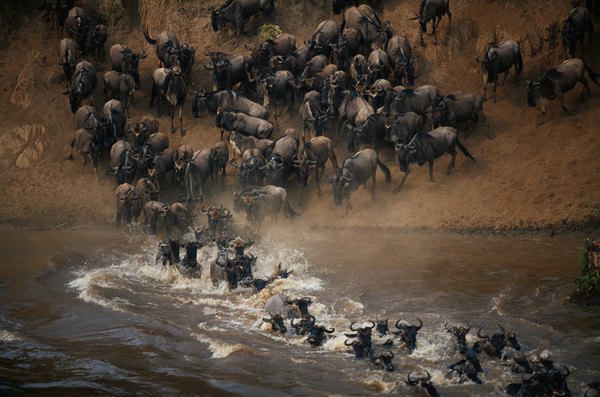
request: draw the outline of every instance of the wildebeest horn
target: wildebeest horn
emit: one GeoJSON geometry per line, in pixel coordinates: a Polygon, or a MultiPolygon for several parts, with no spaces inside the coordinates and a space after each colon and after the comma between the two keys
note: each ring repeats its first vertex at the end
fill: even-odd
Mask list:
{"type": "Polygon", "coordinates": [[[335,330],[335,328],[331,327],[333,328],[327,329],[328,328],[323,328],[323,330],[327,333],[333,333],[335,330]]]}
{"type": "Polygon", "coordinates": [[[427,379],[425,379],[425,381],[429,381],[431,378],[431,377],[430,373],[426,370],[425,371],[427,375],[427,379]]]}
{"type": "Polygon", "coordinates": [[[477,335],[479,338],[486,339],[488,338],[488,336],[484,334],[481,334],[482,329],[480,327],[477,333],[477,335]]]}
{"type": "Polygon", "coordinates": [[[290,322],[290,323],[292,327],[296,328],[300,326],[300,324],[295,324],[294,321],[296,319],[292,318],[290,322]]]}
{"type": "Polygon", "coordinates": [[[482,62],[479,58],[478,55],[475,60],[476,60],[477,63],[481,63],[482,62]]]}
{"type": "Polygon", "coordinates": [[[357,323],[353,322],[352,322],[350,326],[350,329],[353,331],[357,331],[361,328],[360,327],[356,329],[352,327],[357,323]]]}
{"type": "Polygon", "coordinates": [[[368,322],[372,324],[373,325],[365,327],[363,328],[369,329],[373,329],[375,326],[376,325],[375,322],[369,320],[368,322]]]}
{"type": "Polygon", "coordinates": [[[350,339],[346,339],[344,342],[345,345],[348,346],[352,346],[355,342],[355,341],[350,339]],[[348,344],[348,341],[350,341],[350,344],[348,344]]]}
{"type": "Polygon", "coordinates": [[[396,321],[395,326],[397,328],[402,330],[406,327],[405,326],[401,325],[400,324],[402,320],[403,319],[400,319],[396,321]]]}
{"type": "Polygon", "coordinates": [[[289,304],[294,304],[298,303],[298,299],[290,300],[287,296],[286,298],[286,303],[289,304]]]}
{"type": "Polygon", "coordinates": [[[569,376],[571,372],[569,368],[564,365],[561,364],[561,367],[565,370],[565,374],[563,375],[565,378],[569,376]]]}
{"type": "Polygon", "coordinates": [[[412,374],[414,373],[410,372],[409,372],[407,376],[407,380],[406,383],[410,385],[415,385],[416,383],[416,381],[412,379],[412,374]]]}
{"type": "Polygon", "coordinates": [[[391,359],[395,358],[394,357],[394,353],[388,350],[387,350],[381,355],[383,356],[387,356],[391,359]]]}
{"type": "Polygon", "coordinates": [[[311,299],[307,297],[303,297],[302,299],[301,297],[301,301],[307,303],[307,304],[311,304],[312,302],[312,300],[311,299]]]}
{"type": "Polygon", "coordinates": [[[359,335],[357,333],[351,334],[353,333],[344,333],[345,336],[349,338],[355,338],[359,335]]]}
{"type": "Polygon", "coordinates": [[[417,321],[420,323],[417,329],[418,330],[420,330],[422,328],[423,324],[423,322],[419,319],[417,317],[417,321]]]}
{"type": "Polygon", "coordinates": [[[506,331],[504,327],[503,327],[499,324],[497,324],[500,330],[503,335],[506,334],[506,331]]]}

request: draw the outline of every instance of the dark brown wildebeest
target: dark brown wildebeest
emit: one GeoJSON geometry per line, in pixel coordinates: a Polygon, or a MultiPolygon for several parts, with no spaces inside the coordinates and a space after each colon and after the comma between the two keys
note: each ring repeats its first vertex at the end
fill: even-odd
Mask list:
{"type": "Polygon", "coordinates": [[[412,48],[406,36],[402,37],[398,35],[394,35],[387,43],[386,51],[389,57],[391,65],[394,70],[394,78],[393,82],[395,85],[399,85],[403,84],[405,75],[406,77],[406,86],[412,86],[414,83],[414,63],[416,59],[412,54],[412,48]]]}
{"type": "Polygon", "coordinates": [[[588,42],[591,42],[593,36],[594,26],[590,12],[591,10],[585,7],[575,7],[570,12],[568,17],[563,22],[561,33],[562,40],[565,52],[565,57],[568,58],[574,57],[576,51],[577,43],[580,42],[583,49],[586,32],[589,32],[588,42]]]}
{"type": "Polygon", "coordinates": [[[79,52],[77,44],[73,39],[69,38],[64,38],[60,41],[59,48],[59,54],[58,61],[59,65],[63,68],[64,75],[67,82],[71,82],[71,77],[75,69],[79,56],[79,52]]]}
{"type": "Polygon", "coordinates": [[[130,75],[134,78],[136,90],[140,87],[139,64],[140,59],[147,58],[144,50],[138,53],[134,53],[131,49],[122,44],[115,44],[109,48],[109,53],[111,60],[113,70],[120,73],[126,73],[130,75]]]}
{"type": "Polygon", "coordinates": [[[217,32],[228,24],[233,23],[236,29],[236,37],[238,37],[242,34],[244,20],[260,12],[264,15],[270,15],[274,8],[274,0],[229,0],[222,6],[216,9],[211,6],[208,8],[211,13],[211,23],[213,31],[217,32]]]}
{"type": "Polygon", "coordinates": [[[539,125],[543,123],[548,101],[558,98],[563,109],[570,114],[564,103],[564,93],[572,89],[579,82],[583,84],[583,88],[580,95],[583,100],[585,92],[590,96],[590,89],[588,80],[586,75],[590,77],[596,84],[600,84],[597,79],[600,75],[589,68],[582,59],[574,58],[565,61],[557,67],[549,70],[541,77],[528,82],[527,91],[527,97],[528,105],[532,107],[539,103],[541,110],[541,115],[539,125]]]}
{"type": "Polygon", "coordinates": [[[104,47],[108,37],[108,33],[107,29],[105,25],[100,24],[95,26],[91,39],[90,44],[90,49],[94,57],[98,61],[104,60],[104,47]]]}
{"type": "Polygon", "coordinates": [[[222,128],[230,132],[235,131],[236,133],[240,133],[247,136],[254,136],[258,138],[269,138],[273,131],[273,125],[269,122],[263,119],[250,116],[244,113],[225,111],[222,114],[217,116],[217,127],[222,128]]]}
{"type": "Polygon", "coordinates": [[[484,83],[483,97],[485,101],[488,82],[493,82],[493,97],[495,103],[496,101],[496,88],[500,72],[505,74],[504,78],[500,85],[502,86],[506,80],[509,72],[513,65],[515,68],[517,85],[523,68],[523,62],[520,50],[520,45],[516,42],[512,40],[507,40],[498,44],[494,44],[485,49],[483,60],[476,58],[476,62],[480,62],[484,75],[483,79],[484,83]]]}
{"type": "Polygon", "coordinates": [[[246,212],[247,218],[260,228],[265,217],[270,216],[275,220],[278,214],[283,210],[288,218],[292,218],[299,215],[292,209],[287,197],[287,191],[281,187],[271,185],[267,185],[247,192],[241,197],[246,212]]]}
{"type": "Polygon", "coordinates": [[[106,71],[103,76],[104,87],[103,91],[105,98],[105,100],[114,99],[120,100],[124,108],[125,113],[129,117],[130,113],[129,108],[133,98],[133,94],[135,90],[135,81],[133,77],[126,73],[120,73],[113,71],[106,71]]]}
{"type": "Polygon", "coordinates": [[[247,114],[251,116],[268,120],[269,116],[269,112],[261,105],[246,98],[232,90],[225,90],[210,92],[206,92],[202,90],[195,91],[192,106],[192,115],[194,118],[199,117],[201,113],[205,110],[209,113],[214,114],[222,113],[226,109],[247,114]]]}
{"type": "Polygon", "coordinates": [[[68,95],[72,113],[76,113],[81,103],[85,98],[89,98],[92,105],[94,104],[93,92],[97,84],[96,71],[93,65],[86,61],[82,61],[77,64],[71,85],[69,90],[63,92],[64,95],[68,95]]]}
{"type": "Polygon", "coordinates": [[[398,192],[406,179],[410,171],[410,163],[416,163],[419,165],[429,162],[429,170],[430,180],[433,181],[433,161],[448,152],[452,157],[447,169],[448,175],[454,166],[456,157],[456,145],[471,161],[477,161],[459,141],[456,129],[452,127],[440,127],[430,131],[419,131],[407,145],[396,142],[396,159],[400,169],[405,174],[397,187],[393,191],[398,192]]]}
{"type": "Polygon", "coordinates": [[[97,172],[97,162],[98,148],[93,134],[85,129],[81,128],[76,130],[74,138],[71,142],[71,152],[68,159],[73,160],[73,149],[76,149],[80,154],[83,161],[82,173],[83,175],[89,157],[92,163],[94,176],[98,181],[97,172]]]}
{"type": "Polygon", "coordinates": [[[134,187],[127,183],[121,183],[116,189],[115,195],[116,199],[116,218],[115,222],[117,227],[124,223],[130,223],[132,219],[132,208],[139,199],[134,187]]]}
{"type": "Polygon", "coordinates": [[[436,30],[444,15],[448,15],[449,22],[447,35],[450,31],[452,15],[449,8],[449,0],[420,0],[420,6],[416,17],[412,18],[418,20],[420,27],[419,32],[421,45],[425,45],[423,38],[423,33],[427,32],[427,24],[432,20],[432,34],[434,37],[434,44],[438,44],[436,30]]]}
{"type": "MultiPolygon", "coordinates": [[[[330,139],[324,136],[319,136],[313,138],[304,144],[302,150],[302,155],[300,160],[294,161],[298,169],[298,177],[299,183],[302,188],[307,188],[311,171],[314,170],[315,180],[319,197],[322,193],[320,186],[320,180],[325,168],[328,158],[337,174],[339,167],[335,153],[333,149],[333,145],[330,139]]],[[[303,194],[300,202],[303,202],[303,194]]]]}
{"type": "Polygon", "coordinates": [[[68,12],[64,25],[64,35],[72,38],[76,41],[81,52],[85,54],[85,47],[89,25],[89,19],[82,8],[78,7],[73,7],[68,12]]]}
{"type": "Polygon", "coordinates": [[[434,127],[443,126],[450,126],[457,128],[457,123],[469,123],[469,128],[467,134],[470,134],[475,124],[479,121],[485,122],[488,128],[488,138],[493,138],[489,129],[489,124],[483,112],[484,97],[478,95],[457,93],[442,97],[439,103],[434,110],[432,117],[432,124],[434,127]]]}

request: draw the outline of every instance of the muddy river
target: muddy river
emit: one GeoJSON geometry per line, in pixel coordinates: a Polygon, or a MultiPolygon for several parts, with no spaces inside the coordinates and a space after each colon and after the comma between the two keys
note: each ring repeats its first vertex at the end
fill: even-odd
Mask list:
{"type": "MultiPolygon", "coordinates": [[[[419,395],[419,391],[403,382],[409,372],[428,370],[439,392],[445,396],[498,396],[507,384],[520,380],[503,361],[482,356],[482,384],[460,383],[444,378],[448,365],[460,359],[453,339],[444,329],[444,324],[474,324],[467,341],[474,343],[479,326],[488,334],[497,330],[497,323],[516,332],[522,349],[527,355],[550,351],[555,362],[570,367],[569,387],[578,396],[589,381],[600,379],[600,309],[580,307],[568,301],[578,274],[576,262],[584,236],[534,237],[481,237],[465,235],[411,234],[372,230],[306,231],[293,239],[273,233],[249,249],[258,258],[254,276],[270,276],[279,264],[295,271],[290,278],[276,281],[259,294],[243,287],[230,291],[223,285],[213,286],[206,270],[200,279],[187,279],[176,270],[154,265],[155,238],[102,229],[56,231],[0,230],[0,394],[80,396],[85,395],[320,396],[419,395]],[[417,348],[410,356],[395,338],[393,347],[395,372],[385,372],[370,367],[368,361],[355,359],[344,343],[350,322],[377,318],[425,323],[418,335],[417,348]],[[336,329],[321,347],[310,347],[301,336],[273,333],[263,322],[265,300],[276,292],[291,297],[310,297],[313,302],[309,307],[319,323],[336,329]]],[[[199,262],[206,265],[217,256],[213,246],[199,250],[199,262]]],[[[375,338],[376,349],[383,349],[382,340],[375,338]]]]}

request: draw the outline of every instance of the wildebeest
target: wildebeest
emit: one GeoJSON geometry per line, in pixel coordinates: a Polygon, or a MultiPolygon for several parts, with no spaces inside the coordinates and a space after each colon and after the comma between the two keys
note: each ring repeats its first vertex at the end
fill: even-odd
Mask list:
{"type": "Polygon", "coordinates": [[[391,175],[387,166],[380,161],[375,151],[371,149],[363,149],[351,157],[343,162],[342,167],[334,178],[330,178],[333,188],[333,192],[334,202],[336,206],[341,206],[344,200],[346,201],[346,214],[352,207],[350,200],[351,193],[358,189],[359,185],[366,185],[369,179],[372,179],[372,197],[375,198],[376,176],[376,169],[378,165],[386,177],[386,183],[391,182],[391,175]]]}
{"type": "Polygon", "coordinates": [[[484,75],[483,80],[484,85],[483,96],[485,101],[488,82],[493,82],[493,99],[496,103],[496,88],[500,72],[505,74],[504,79],[500,85],[503,85],[507,78],[510,70],[514,64],[516,75],[516,80],[518,83],[523,66],[523,62],[520,50],[520,44],[512,40],[507,40],[497,44],[493,44],[485,50],[483,58],[481,61],[476,57],[476,61],[481,63],[481,67],[484,75]]]}
{"type": "Polygon", "coordinates": [[[466,339],[466,336],[469,332],[471,328],[470,324],[465,327],[461,326],[454,326],[450,327],[446,324],[444,324],[444,329],[456,338],[457,344],[458,349],[461,353],[467,350],[468,347],[466,339]]]}
{"type": "Polygon", "coordinates": [[[443,126],[451,126],[457,129],[457,124],[465,122],[469,124],[468,134],[472,131],[474,125],[480,120],[486,123],[488,130],[488,136],[491,140],[492,137],[488,122],[483,112],[484,97],[478,95],[459,93],[442,97],[439,103],[434,110],[432,118],[432,123],[434,127],[443,126]]]}
{"type": "Polygon", "coordinates": [[[203,150],[196,151],[190,160],[186,163],[185,168],[184,182],[186,191],[186,201],[191,202],[198,199],[203,199],[205,190],[206,184],[213,181],[214,174],[213,163],[211,160],[211,149],[201,149],[203,150]],[[199,197],[195,196],[193,192],[197,190],[199,193],[199,197]]]}
{"type": "Polygon", "coordinates": [[[253,136],[246,136],[246,135],[234,132],[230,132],[229,141],[233,149],[234,153],[233,158],[237,157],[242,156],[245,151],[251,149],[256,149],[260,151],[261,155],[265,158],[270,158],[271,153],[275,142],[269,139],[259,139],[253,136]]]}
{"type": "Polygon", "coordinates": [[[398,186],[394,190],[394,192],[399,191],[407,177],[410,170],[409,163],[416,163],[421,165],[428,161],[429,165],[429,170],[430,180],[433,181],[433,164],[435,159],[441,156],[445,153],[449,153],[452,157],[447,169],[448,174],[454,166],[456,157],[456,145],[471,161],[477,161],[460,142],[458,138],[458,134],[455,128],[451,127],[439,127],[430,131],[419,131],[408,144],[404,144],[396,143],[396,157],[400,170],[404,175],[398,186]]]}
{"type": "Polygon", "coordinates": [[[99,127],[100,121],[101,123],[101,118],[96,109],[92,106],[87,105],[83,105],[76,111],[75,116],[76,128],[84,128],[92,132],[96,131],[99,127]]]}
{"type": "Polygon", "coordinates": [[[236,37],[239,37],[243,30],[243,24],[246,19],[260,12],[267,17],[274,9],[274,0],[229,0],[222,6],[216,9],[211,6],[208,8],[211,13],[211,23],[213,31],[218,31],[230,23],[234,23],[236,30],[236,37]]]}
{"type": "Polygon", "coordinates": [[[520,350],[520,345],[517,340],[516,333],[512,331],[507,331],[500,325],[498,325],[500,332],[494,333],[491,337],[481,333],[482,329],[479,329],[477,335],[480,339],[474,346],[475,351],[480,351],[485,352],[488,356],[493,357],[502,358],[504,355],[504,351],[506,347],[511,347],[516,350],[520,350]]]}
{"type": "Polygon", "coordinates": [[[375,81],[379,79],[388,79],[391,72],[390,61],[387,53],[381,49],[377,49],[370,52],[367,61],[367,75],[366,88],[370,88],[375,81]]]}
{"type": "Polygon", "coordinates": [[[331,333],[335,332],[335,328],[327,328],[321,325],[313,325],[309,332],[307,337],[305,341],[306,342],[313,346],[320,346],[326,338],[328,336],[324,333],[332,334],[331,333]]]}
{"type": "Polygon", "coordinates": [[[182,124],[183,114],[183,108],[187,92],[186,84],[181,73],[181,69],[175,65],[167,74],[160,89],[161,94],[165,99],[169,107],[169,112],[171,124],[171,133],[175,133],[175,129],[173,125],[173,121],[175,114],[175,109],[179,108],[179,116],[180,126],[179,130],[182,137],[184,134],[184,129],[182,124]]]}
{"type": "Polygon", "coordinates": [[[178,238],[184,235],[188,230],[193,218],[193,215],[189,208],[185,204],[178,202],[174,202],[169,207],[169,211],[167,214],[167,234],[169,238],[178,238]]]}
{"type": "Polygon", "coordinates": [[[355,332],[353,333],[345,333],[344,335],[349,338],[357,338],[366,354],[370,356],[374,353],[373,345],[372,340],[372,330],[376,325],[373,321],[369,321],[370,325],[364,326],[357,325],[355,328],[356,323],[352,322],[350,325],[350,330],[355,332]]]}
{"type": "Polygon", "coordinates": [[[175,164],[174,159],[176,151],[172,148],[168,148],[162,153],[154,155],[147,163],[147,168],[146,170],[148,174],[159,187],[163,185],[166,177],[167,173],[171,172],[171,182],[172,184],[175,177],[175,164]]]}
{"type": "Polygon", "coordinates": [[[242,86],[247,93],[249,91],[248,82],[249,81],[248,77],[247,68],[249,63],[249,59],[242,55],[230,55],[217,51],[209,52],[206,54],[210,57],[212,64],[210,65],[204,65],[204,68],[211,71],[213,81],[214,89],[219,90],[232,89],[238,84],[242,86]]]}
{"type": "Polygon", "coordinates": [[[104,57],[104,47],[107,40],[108,34],[107,29],[105,25],[100,24],[95,26],[94,30],[92,33],[90,44],[90,48],[96,60],[101,61],[104,57]]]}
{"type": "Polygon", "coordinates": [[[63,93],[64,95],[68,95],[72,113],[76,113],[83,99],[89,98],[93,106],[93,92],[97,84],[96,71],[94,66],[90,63],[86,61],[82,61],[77,64],[71,85],[69,90],[63,93]]]}
{"type": "Polygon", "coordinates": [[[170,68],[177,65],[185,72],[186,68],[185,62],[182,60],[187,56],[193,58],[193,54],[195,51],[188,45],[185,49],[181,46],[175,33],[167,31],[164,31],[159,34],[156,39],[150,38],[148,28],[146,25],[143,29],[143,33],[146,40],[149,44],[156,46],[156,54],[160,62],[159,67],[170,68]],[[192,50],[192,53],[185,55],[184,52],[192,50]]]}
{"type": "Polygon", "coordinates": [[[416,349],[417,343],[417,335],[418,331],[422,328],[423,322],[418,318],[419,325],[402,324],[402,320],[398,320],[395,324],[395,327],[400,331],[393,332],[400,336],[401,342],[405,344],[409,354],[410,354],[416,349]]]}
{"type": "Polygon", "coordinates": [[[419,31],[421,44],[424,45],[423,35],[427,30],[427,23],[432,21],[432,33],[434,37],[434,44],[437,44],[437,40],[436,29],[444,15],[448,15],[449,22],[448,27],[448,35],[450,31],[452,15],[449,8],[449,0],[420,0],[420,7],[415,19],[419,21],[420,28],[419,31]]]}
{"type": "Polygon", "coordinates": [[[262,318],[263,322],[270,324],[273,331],[278,331],[283,334],[287,331],[287,329],[284,324],[284,320],[282,316],[279,314],[271,314],[269,318],[262,318]]]}
{"type": "Polygon", "coordinates": [[[375,368],[384,370],[388,372],[394,371],[394,366],[392,360],[394,357],[394,353],[388,350],[387,350],[382,353],[378,354],[372,353],[370,356],[371,363],[375,368]]]}
{"type": "Polygon", "coordinates": [[[414,386],[418,386],[424,389],[429,397],[441,397],[441,396],[431,382],[431,376],[427,370],[425,376],[421,375],[413,375],[413,372],[409,373],[405,382],[407,385],[414,386]]]}
{"type": "Polygon", "coordinates": [[[316,136],[321,136],[323,133],[323,127],[326,122],[326,115],[321,110],[321,94],[317,91],[313,90],[305,94],[303,102],[299,109],[299,112],[302,119],[303,130],[302,131],[302,141],[305,142],[316,136]]]}
{"type": "Polygon", "coordinates": [[[561,36],[565,52],[565,58],[571,58],[575,56],[577,43],[580,42],[583,49],[586,31],[589,32],[589,41],[591,41],[593,36],[594,26],[590,12],[586,7],[575,7],[570,12],[567,18],[563,22],[561,32],[561,36]]]}
{"type": "Polygon", "coordinates": [[[77,44],[73,39],[69,38],[64,38],[60,41],[59,48],[58,64],[62,66],[65,78],[65,80],[69,82],[71,81],[71,77],[75,69],[79,56],[79,50],[77,44]]]}
{"type": "Polygon", "coordinates": [[[313,138],[304,144],[302,150],[302,158],[297,162],[298,168],[298,176],[299,182],[302,187],[307,187],[311,170],[315,169],[315,180],[319,197],[321,194],[320,179],[325,169],[326,162],[329,159],[333,168],[336,172],[340,169],[333,148],[333,144],[329,138],[323,136],[319,136],[313,138]]]}
{"type": "Polygon", "coordinates": [[[71,142],[71,153],[68,159],[72,160],[73,156],[72,152],[74,148],[79,152],[83,161],[82,174],[84,173],[85,167],[89,158],[92,163],[94,175],[97,181],[97,165],[98,161],[97,158],[99,149],[94,136],[90,131],[82,128],[76,130],[74,138],[71,142]]]}
{"type": "Polygon", "coordinates": [[[333,49],[332,60],[340,69],[345,70],[347,69],[349,61],[356,55],[364,51],[365,46],[363,40],[361,32],[355,28],[350,28],[346,27],[340,34],[336,42],[327,44],[333,49]]]}
{"type": "Polygon", "coordinates": [[[378,153],[382,145],[386,143],[385,137],[386,135],[386,118],[384,114],[380,113],[375,113],[370,115],[364,122],[357,126],[347,125],[346,129],[348,130],[347,143],[348,151],[354,153],[357,147],[368,147],[373,149],[378,153]]]}
{"type": "Polygon", "coordinates": [[[109,48],[109,53],[113,70],[120,73],[126,73],[130,75],[134,78],[136,90],[140,87],[139,64],[140,59],[146,58],[146,54],[144,50],[138,53],[136,53],[131,49],[122,44],[115,44],[109,48]]]}
{"type": "Polygon", "coordinates": [[[311,57],[319,54],[330,55],[331,49],[328,44],[337,42],[339,31],[338,25],[335,21],[329,20],[325,20],[320,23],[312,34],[310,38],[305,41],[305,44],[309,49],[311,57]]]}
{"type": "Polygon", "coordinates": [[[412,48],[406,36],[402,37],[397,34],[389,39],[386,50],[391,65],[394,70],[394,78],[393,82],[395,85],[399,85],[403,84],[404,78],[406,75],[406,85],[411,87],[414,83],[414,63],[416,59],[412,54],[412,48]]]}
{"type": "Polygon", "coordinates": [[[145,207],[145,204],[150,201],[158,200],[159,196],[159,190],[156,184],[149,178],[139,178],[135,185],[135,192],[139,198],[136,203],[132,207],[132,213],[133,219],[137,221],[145,207]]]}
{"type": "Polygon", "coordinates": [[[295,172],[294,161],[298,153],[299,140],[297,134],[293,133],[287,133],[291,130],[288,129],[285,136],[282,137],[276,141],[267,164],[261,169],[265,172],[268,184],[284,187],[287,186],[290,176],[295,172]]]}
{"type": "Polygon", "coordinates": [[[238,178],[240,187],[244,189],[250,186],[259,186],[263,185],[265,175],[261,168],[266,165],[266,160],[258,149],[248,149],[243,152],[240,163],[233,161],[231,164],[238,169],[238,178]]]}
{"type": "Polygon", "coordinates": [[[151,116],[144,116],[140,121],[135,123],[131,122],[128,124],[127,131],[128,132],[133,134],[133,145],[135,149],[141,150],[143,146],[151,134],[158,132],[159,128],[159,120],[151,116]]]}
{"type": "Polygon", "coordinates": [[[274,114],[276,118],[278,116],[277,107],[277,102],[280,98],[285,102],[281,109],[281,113],[287,104],[289,113],[294,105],[295,99],[294,92],[292,88],[294,81],[294,77],[291,72],[284,70],[280,70],[273,75],[265,77],[258,82],[257,87],[259,100],[262,99],[264,108],[270,109],[272,103],[274,106],[274,114]]]}
{"type": "Polygon", "coordinates": [[[347,125],[343,122],[347,121],[351,125],[356,126],[362,124],[374,111],[373,107],[363,98],[359,96],[355,91],[348,91],[336,90],[332,93],[330,89],[328,93],[327,104],[328,102],[328,113],[331,115],[337,115],[337,123],[335,137],[334,141],[338,141],[341,137],[340,134],[341,130],[340,126],[347,125]]]}
{"type": "Polygon", "coordinates": [[[426,119],[423,115],[412,112],[400,113],[394,118],[386,118],[386,140],[395,143],[407,144],[412,140],[416,133],[420,131],[424,127],[426,119]],[[391,122],[391,126],[387,124],[391,122]]]}
{"type": "Polygon", "coordinates": [[[115,195],[116,199],[116,218],[115,220],[116,226],[120,226],[122,222],[126,223],[130,223],[132,219],[132,207],[139,199],[139,197],[135,191],[134,187],[127,183],[121,183],[116,189],[115,195]]]}
{"type": "Polygon", "coordinates": [[[268,120],[269,116],[269,112],[261,105],[246,98],[232,90],[226,90],[207,92],[202,90],[195,91],[192,106],[192,117],[198,117],[205,109],[208,113],[215,114],[222,113],[226,108],[231,111],[244,113],[251,116],[268,120]]]}
{"type": "Polygon", "coordinates": [[[156,235],[157,234],[159,222],[163,221],[165,220],[169,210],[169,206],[161,202],[155,201],[149,201],[145,203],[143,210],[144,212],[144,224],[150,228],[150,234],[156,235]]]}
{"type": "Polygon", "coordinates": [[[341,32],[347,28],[354,28],[360,31],[365,45],[365,50],[369,48],[374,49],[381,49],[385,48],[387,41],[392,35],[390,28],[390,22],[386,21],[382,23],[378,16],[368,4],[362,4],[357,7],[350,7],[344,11],[343,23],[340,27],[341,32]]]}
{"type": "Polygon", "coordinates": [[[266,138],[270,137],[273,130],[273,125],[269,122],[265,120],[247,115],[243,113],[227,111],[225,111],[217,117],[217,126],[230,132],[234,131],[248,136],[254,136],[258,138],[266,138]]]}
{"type": "Polygon", "coordinates": [[[133,157],[131,156],[132,148],[128,141],[120,140],[113,144],[110,152],[111,160],[108,166],[108,172],[115,173],[117,184],[130,183],[132,181],[136,171],[133,157]]]}
{"type": "Polygon", "coordinates": [[[387,117],[392,113],[397,113],[414,112],[419,114],[423,114],[429,109],[434,107],[439,101],[440,93],[438,88],[430,85],[424,85],[414,89],[403,89],[399,92],[390,92],[386,99],[383,112],[387,117]]]}
{"type": "Polygon", "coordinates": [[[126,117],[124,112],[120,101],[113,99],[106,102],[103,107],[102,116],[105,124],[106,122],[107,129],[109,129],[111,134],[111,139],[115,141],[121,139],[125,137],[125,129],[126,117]]]}
{"type": "Polygon", "coordinates": [[[54,28],[62,31],[63,27],[69,11],[75,4],[75,0],[45,0],[43,4],[40,7],[36,8],[43,13],[39,17],[47,17],[50,21],[50,25],[46,39],[49,38],[51,30],[54,28]]]}
{"type": "Polygon", "coordinates": [[[106,100],[113,99],[119,99],[123,105],[126,115],[129,116],[129,109],[135,88],[135,83],[134,79],[131,75],[124,73],[120,73],[113,71],[106,71],[103,76],[104,87],[103,92],[106,100]]]}
{"type": "Polygon", "coordinates": [[[528,105],[532,107],[539,103],[541,110],[541,115],[539,125],[543,123],[548,101],[558,98],[562,108],[567,114],[571,114],[566,107],[564,103],[564,93],[572,89],[579,82],[583,84],[583,88],[580,96],[583,100],[586,91],[590,96],[590,88],[586,73],[596,84],[600,84],[597,79],[600,75],[589,68],[583,60],[577,58],[573,58],[565,61],[560,65],[545,72],[543,76],[529,81],[527,87],[527,97],[528,105]]]}
{"type": "Polygon", "coordinates": [[[294,330],[295,335],[305,335],[309,333],[316,322],[316,317],[312,315],[308,314],[303,314],[297,322],[295,317],[291,319],[290,324],[294,330]]]}
{"type": "Polygon", "coordinates": [[[78,7],[73,7],[68,12],[64,25],[64,32],[65,36],[73,38],[76,41],[81,52],[85,54],[85,45],[89,28],[89,19],[82,8],[78,7]]]}
{"type": "Polygon", "coordinates": [[[281,187],[271,185],[267,185],[262,187],[254,189],[245,193],[242,198],[247,217],[251,221],[259,227],[267,216],[272,216],[274,221],[280,211],[284,211],[286,216],[291,219],[299,215],[292,209],[287,197],[287,191],[281,187]]]}
{"type": "Polygon", "coordinates": [[[221,173],[221,185],[224,189],[225,182],[226,168],[229,158],[229,149],[227,143],[221,140],[219,140],[212,145],[210,149],[211,153],[210,157],[213,164],[214,178],[215,184],[217,180],[219,175],[219,170],[221,173]]]}

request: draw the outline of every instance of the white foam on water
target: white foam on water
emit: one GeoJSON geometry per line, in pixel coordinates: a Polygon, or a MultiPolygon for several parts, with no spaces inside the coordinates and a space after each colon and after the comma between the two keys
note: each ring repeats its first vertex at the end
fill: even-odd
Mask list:
{"type": "Polygon", "coordinates": [[[9,331],[4,329],[3,329],[1,330],[0,331],[0,342],[6,343],[13,342],[23,342],[24,340],[21,336],[14,332],[9,331]]]}
{"type": "Polygon", "coordinates": [[[244,345],[234,343],[226,342],[222,340],[217,340],[201,335],[195,335],[197,340],[200,342],[208,344],[208,350],[212,352],[212,358],[225,358],[238,351],[247,350],[247,349],[244,345]]]}

